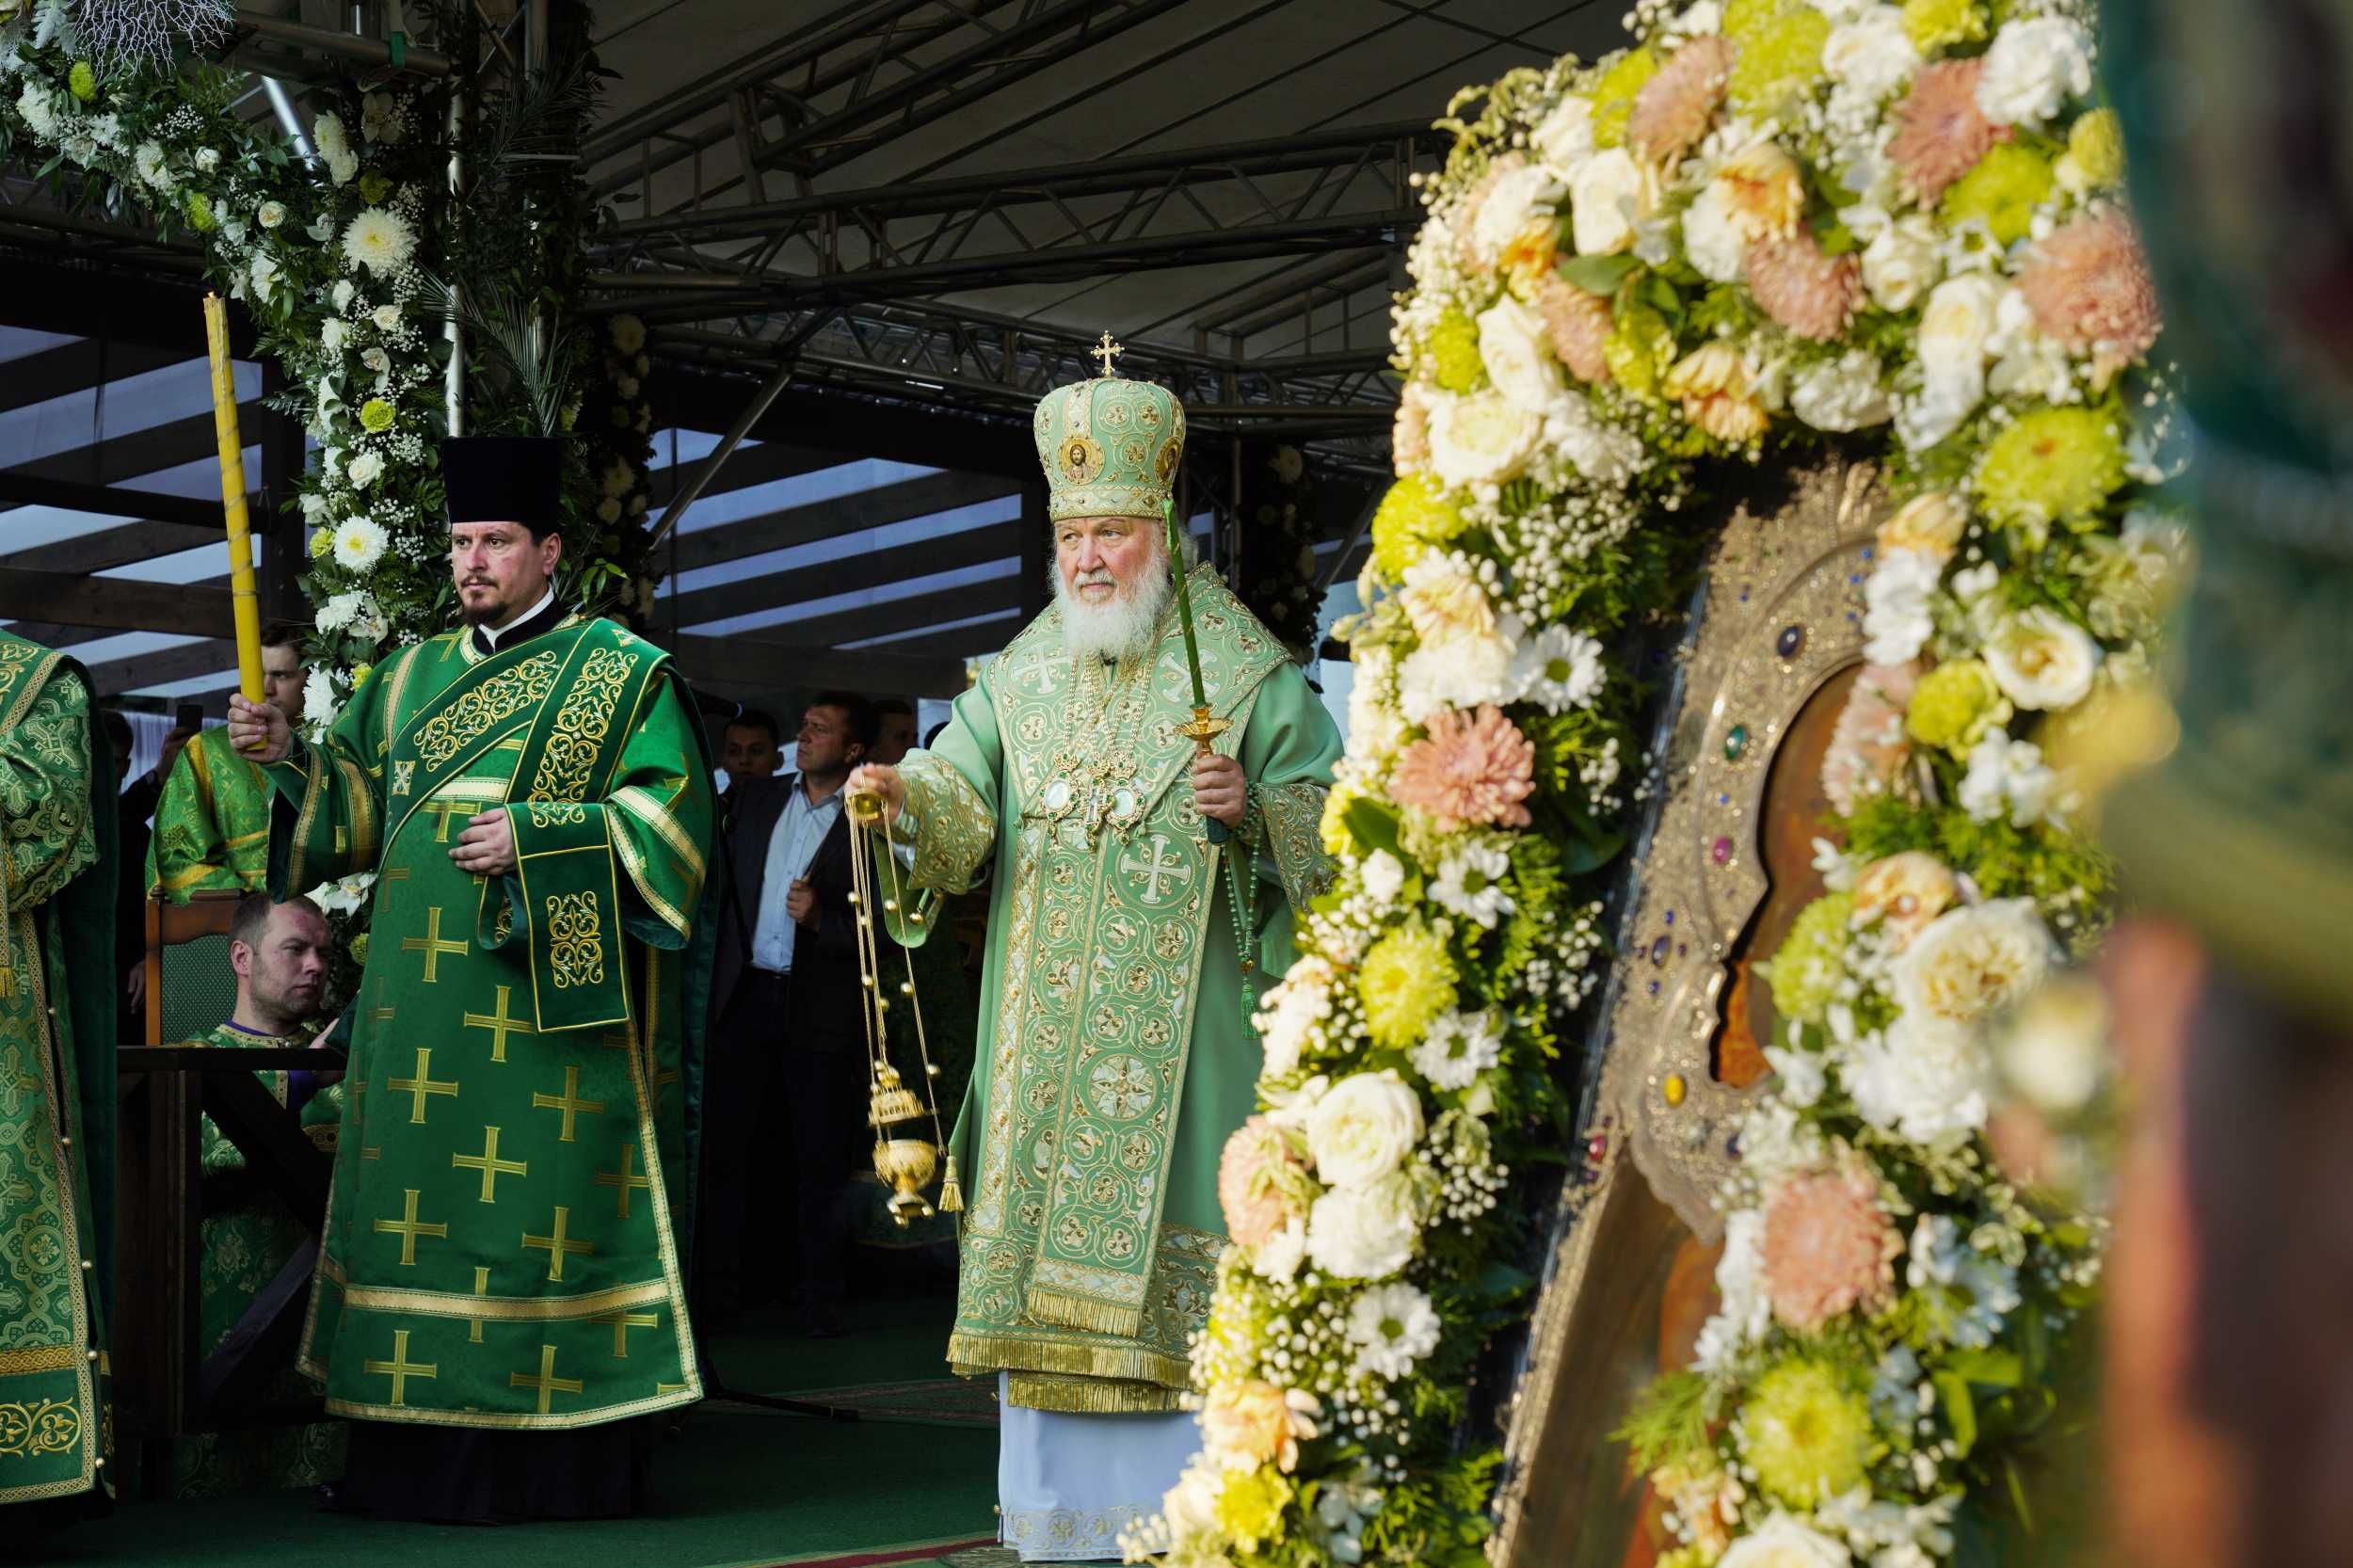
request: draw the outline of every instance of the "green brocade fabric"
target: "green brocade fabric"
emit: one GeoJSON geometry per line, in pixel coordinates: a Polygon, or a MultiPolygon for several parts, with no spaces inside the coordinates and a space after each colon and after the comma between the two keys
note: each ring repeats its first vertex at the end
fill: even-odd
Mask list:
{"type": "MultiPolygon", "coordinates": [[[[963,697],[936,746],[904,760],[916,888],[953,894],[994,872],[975,1067],[952,1148],[966,1192],[959,1298],[948,1359],[965,1376],[1006,1370],[1013,1403],[1041,1409],[1107,1412],[1173,1409],[1190,1380],[1186,1339],[1204,1323],[1224,1237],[1214,1176],[1225,1141],[1254,1109],[1260,1053],[1249,1019],[1254,987],[1289,964],[1292,915],[1327,884],[1331,870],[1314,830],[1341,742],[1328,714],[1279,645],[1206,568],[1192,583],[1205,684],[1213,711],[1233,722],[1217,747],[1239,758],[1260,800],[1237,840],[1250,855],[1258,970],[1246,991],[1224,859],[1207,841],[1189,782],[1193,747],[1176,728],[1192,715],[1184,640],[1172,605],[1151,654],[1111,670],[1065,651],[1059,608],[1032,623],[963,697]]],[[[927,933],[906,911],[893,932],[919,943],[927,933]]]]}
{"type": "Polygon", "coordinates": [[[233,751],[224,727],[203,729],[183,749],[161,791],[149,846],[145,887],[161,887],[168,900],[182,904],[197,890],[259,891],[265,884],[273,795],[260,767],[233,751]]]}
{"type": "MultiPolygon", "coordinates": [[[[281,1200],[245,1178],[246,1159],[207,1116],[200,1128],[201,1208],[199,1353],[207,1357],[218,1351],[250,1305],[301,1247],[310,1232],[281,1200]]],[[[322,1484],[342,1479],[346,1444],[342,1422],[200,1433],[181,1442],[176,1492],[183,1497],[322,1484]]],[[[301,1108],[300,1123],[314,1144],[332,1151],[344,1100],[342,1084],[324,1086],[301,1108]]],[[[194,1043],[228,1049],[296,1049],[312,1043],[304,1035],[268,1036],[223,1023],[194,1043]]],[[[292,1402],[313,1392],[290,1367],[264,1390],[264,1399],[292,1402]]],[[[255,1075],[282,1105],[288,1097],[288,1073],[272,1069],[255,1075]]]]}
{"type": "Polygon", "coordinates": [[[0,981],[0,1505],[110,1489],[111,1432],[105,1329],[111,1320],[116,1017],[113,958],[117,824],[110,754],[90,748],[88,681],[78,664],[15,636],[0,632],[0,935],[6,936],[0,981]]]}
{"type": "Polygon", "coordinates": [[[286,892],[366,870],[378,872],[325,1242],[301,1358],[335,1414],[367,1418],[508,1430],[584,1427],[689,1402],[700,1397],[681,1262],[694,1155],[685,1134],[699,1085],[713,922],[696,922],[715,831],[703,729],[665,654],[609,621],[568,618],[551,632],[481,656],[462,631],[431,638],[379,664],[321,744],[266,770],[280,797],[272,840],[272,890],[286,892]],[[520,866],[495,881],[460,872],[448,856],[472,815],[505,810],[520,866]]]}

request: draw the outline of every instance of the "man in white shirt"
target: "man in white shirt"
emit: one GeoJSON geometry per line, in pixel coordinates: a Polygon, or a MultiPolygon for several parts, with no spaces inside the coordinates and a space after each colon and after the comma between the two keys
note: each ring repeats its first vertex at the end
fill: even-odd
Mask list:
{"type": "Polygon", "coordinates": [[[869,702],[853,693],[826,691],[807,706],[797,738],[799,774],[740,780],[727,853],[729,878],[712,986],[712,1071],[707,1113],[700,1257],[705,1319],[720,1325],[746,1303],[776,1295],[794,1272],[800,1329],[818,1337],[839,1333],[847,1242],[840,1188],[863,1149],[866,1065],[851,884],[850,838],[842,813],[841,786],[873,744],[876,718],[869,702]]]}

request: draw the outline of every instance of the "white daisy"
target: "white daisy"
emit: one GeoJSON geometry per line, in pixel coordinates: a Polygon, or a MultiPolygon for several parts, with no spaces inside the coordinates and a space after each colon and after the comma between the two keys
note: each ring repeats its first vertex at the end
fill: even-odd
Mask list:
{"type": "Polygon", "coordinates": [[[355,216],[344,232],[341,247],[345,257],[354,266],[364,266],[380,277],[396,271],[407,264],[415,249],[416,234],[406,219],[385,208],[368,207],[355,216]]]}
{"type": "Polygon", "coordinates": [[[365,516],[355,516],[344,520],[335,529],[333,552],[338,564],[352,571],[365,571],[372,568],[381,556],[388,542],[387,530],[365,516]]]}
{"type": "Polygon", "coordinates": [[[1498,919],[1514,911],[1515,902],[1500,884],[1510,869],[1509,853],[1498,847],[1467,841],[1441,861],[1437,876],[1429,888],[1432,897],[1449,911],[1477,922],[1482,928],[1493,929],[1498,919]]]}
{"type": "Polygon", "coordinates": [[[1360,1295],[1351,1309],[1347,1328],[1349,1338],[1359,1347],[1356,1369],[1386,1380],[1404,1376],[1438,1345],[1442,1323],[1427,1294],[1412,1285],[1400,1282],[1375,1288],[1360,1295]]]}
{"type": "Polygon", "coordinates": [[[1441,1091],[1457,1091],[1470,1087],[1480,1073],[1495,1066],[1500,1062],[1502,1040],[1500,1020],[1493,1012],[1473,1014],[1448,1013],[1433,1022],[1422,1043],[1414,1049],[1411,1059],[1415,1069],[1441,1091]]]}

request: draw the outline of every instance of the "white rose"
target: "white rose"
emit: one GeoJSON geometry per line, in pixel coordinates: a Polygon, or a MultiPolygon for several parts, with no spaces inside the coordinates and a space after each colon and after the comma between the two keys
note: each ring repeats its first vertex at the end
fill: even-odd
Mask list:
{"type": "Polygon", "coordinates": [[[1383,905],[1392,903],[1402,889],[1405,875],[1401,862],[1390,852],[1383,849],[1374,851],[1360,866],[1360,876],[1367,893],[1383,905]]]}
{"type": "Polygon", "coordinates": [[[1882,549],[1865,584],[1865,658],[1874,665],[1902,665],[1916,657],[1934,631],[1932,601],[1941,579],[1942,565],[1935,556],[1910,549],[1882,549]]]}
{"type": "Polygon", "coordinates": [[[1476,317],[1481,360],[1491,380],[1506,399],[1523,409],[1541,414],[1561,394],[1563,385],[1561,368],[1551,354],[1545,322],[1534,309],[1508,296],[1476,317]]]}
{"type": "Polygon", "coordinates": [[[1622,146],[1594,154],[1576,169],[1571,184],[1574,248],[1582,255],[1605,254],[1626,250],[1635,241],[1638,224],[1651,213],[1657,201],[1657,176],[1622,146]]]}
{"type": "Polygon", "coordinates": [[[1862,275],[1866,291],[1879,307],[1894,312],[1909,309],[1933,282],[1942,269],[1932,227],[1928,218],[1915,215],[1882,227],[1862,252],[1862,275]]]}
{"type": "Polygon", "coordinates": [[[402,308],[396,304],[386,304],[376,308],[372,315],[373,322],[379,330],[389,333],[398,329],[402,320],[402,308]]]}
{"type": "Polygon", "coordinates": [[[1307,1143],[1320,1177],[1329,1186],[1351,1190],[1363,1188],[1394,1173],[1422,1136],[1424,1126],[1419,1096],[1392,1072],[1354,1075],[1337,1083],[1307,1114],[1307,1143]]]}
{"type": "Polygon", "coordinates": [[[1564,175],[1573,174],[1593,152],[1591,101],[1573,94],[1564,98],[1530,135],[1530,143],[1546,164],[1564,175]]]}
{"type": "Polygon", "coordinates": [[[1492,391],[1467,396],[1434,399],[1431,409],[1430,439],[1433,469],[1446,487],[1461,488],[1497,484],[1519,475],[1534,450],[1544,426],[1542,417],[1492,391]]]}
{"type": "Polygon", "coordinates": [[[257,219],[264,230],[274,230],[281,226],[287,215],[286,210],[282,203],[273,200],[262,202],[257,211],[257,219]]]}
{"type": "Polygon", "coordinates": [[[1717,1568],[1849,1568],[1851,1556],[1846,1544],[1817,1531],[1785,1512],[1776,1512],[1755,1529],[1735,1541],[1717,1561],[1717,1568]]]}
{"type": "Polygon", "coordinates": [[[1855,348],[1833,360],[1822,360],[1796,374],[1789,392],[1789,408],[1805,424],[1824,431],[1844,432],[1881,424],[1893,417],[1893,403],[1881,382],[1881,366],[1878,357],[1866,349],[1855,348]]]}
{"type": "Polygon", "coordinates": [[[1924,1145],[1944,1145],[1983,1128],[1989,1112],[1985,1087],[1988,1064],[1975,1030],[1906,1015],[1883,1033],[1867,1034],[1856,1044],[1841,1065],[1841,1080],[1865,1123],[1924,1145]]]}
{"type": "Polygon", "coordinates": [[[1902,436],[1914,450],[1936,444],[1958,428],[1984,397],[1986,349],[1996,323],[2006,285],[1981,274],[1947,279],[1932,291],[1923,314],[1917,344],[1924,378],[1922,394],[1904,408],[1902,436]]]}
{"type": "Polygon", "coordinates": [[[2053,960],[2052,940],[2030,898],[1993,901],[1949,910],[1929,925],[1890,967],[1891,990],[1902,1013],[1928,1025],[1968,1026],[2026,993],[2044,977],[2053,960]]]}
{"type": "Polygon", "coordinates": [[[382,457],[374,452],[363,452],[350,460],[346,470],[347,478],[356,487],[364,488],[373,484],[381,474],[384,467],[382,457]]]}
{"type": "Polygon", "coordinates": [[[1711,280],[1721,283],[1735,282],[1742,277],[1747,243],[1735,220],[1729,191],[1721,185],[1711,181],[1685,211],[1682,223],[1686,253],[1694,268],[1711,280]]]}
{"type": "Polygon", "coordinates": [[[2005,618],[1982,652],[1985,662],[2005,695],[2020,709],[2056,712],[2072,707],[2089,694],[2100,662],[2100,649],[2089,633],[2061,613],[2050,606],[2035,606],[2005,618]]]}
{"type": "Polygon", "coordinates": [[[2090,42],[2079,24],[2062,17],[2042,17],[2009,23],[2002,28],[1986,54],[1976,94],[1978,110],[1993,124],[2037,126],[2053,118],[2070,98],[2086,96],[2091,89],[2090,42]]]}
{"type": "Polygon", "coordinates": [[[1900,8],[1891,5],[1876,5],[1858,18],[1833,28],[1824,45],[1821,63],[1827,74],[1861,98],[1876,104],[1903,85],[1920,66],[1921,58],[1906,32],[1900,8]]]}
{"type": "Polygon", "coordinates": [[[1328,1192],[1314,1202],[1308,1217],[1306,1241],[1308,1258],[1323,1272],[1343,1279],[1377,1279],[1400,1272],[1411,1259],[1420,1232],[1411,1180],[1401,1172],[1365,1188],[1328,1192]]]}
{"type": "Polygon", "coordinates": [[[1562,190],[1555,173],[1541,165],[1527,165],[1499,175],[1480,204],[1468,236],[1475,253],[1492,265],[1525,226],[1537,216],[1549,216],[1562,190]]]}
{"type": "Polygon", "coordinates": [[[216,170],[219,165],[221,155],[218,149],[210,147],[201,147],[195,152],[194,161],[199,169],[205,172],[212,172],[216,170]]]}
{"type": "Polygon", "coordinates": [[[2079,978],[2063,977],[2039,989],[2024,1005],[1997,1048],[2003,1075],[2026,1099],[2048,1113],[2068,1114],[2080,1111],[2095,1093],[2105,1073],[2110,1030],[2104,992],[2097,984],[2079,978]]]}

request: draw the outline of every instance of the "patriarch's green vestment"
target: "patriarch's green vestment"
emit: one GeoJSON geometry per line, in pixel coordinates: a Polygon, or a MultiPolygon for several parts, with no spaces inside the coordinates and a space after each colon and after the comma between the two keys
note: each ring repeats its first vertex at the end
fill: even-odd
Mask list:
{"type": "MultiPolygon", "coordinates": [[[[1261,1051],[1249,1019],[1225,855],[1240,847],[1250,870],[1259,986],[1289,965],[1292,918],[1330,879],[1318,825],[1340,740],[1330,717],[1283,648],[1207,568],[1192,580],[1204,681],[1213,711],[1232,723],[1217,748],[1239,758],[1255,793],[1235,847],[1212,853],[1190,783],[1193,747],[1175,728],[1192,716],[1183,635],[1172,603],[1151,651],[1111,667],[1066,650],[1059,607],[1032,621],[961,698],[936,745],[903,761],[917,888],[959,892],[994,869],[975,1069],[953,1144],[969,1207],[962,1226],[960,1292],[948,1358],[966,1376],[1006,1371],[1013,1403],[1044,1410],[1110,1413],[1175,1409],[1189,1382],[1186,1336],[1204,1323],[1224,1234],[1214,1178],[1224,1142],[1253,1110],[1261,1051]]],[[[893,916],[894,934],[920,942],[925,927],[893,916]]]]}
{"type": "Polygon", "coordinates": [[[260,891],[266,878],[272,793],[260,767],[232,749],[225,727],[202,729],[184,748],[162,787],[148,851],[146,887],[162,888],[167,899],[182,904],[196,890],[260,891]]]}
{"type": "Polygon", "coordinates": [[[111,1278],[115,1083],[114,930],[116,811],[109,759],[91,753],[88,684],[78,664],[15,636],[0,632],[0,1504],[66,1497],[104,1486],[111,1474],[105,1344],[111,1278]]]}
{"type": "Polygon", "coordinates": [[[594,1426],[700,1398],[680,1265],[692,1166],[685,1112],[698,1091],[710,949],[695,924],[713,838],[712,798],[701,728],[664,653],[609,621],[572,618],[485,656],[463,631],[439,635],[386,660],[360,688],[324,742],[267,770],[280,797],[272,841],[272,887],[282,894],[365,870],[379,873],[354,1028],[328,1221],[301,1358],[336,1414],[376,1420],[524,1431],[594,1426]],[[519,868],[494,880],[460,872],[448,856],[472,816],[503,808],[512,827],[519,868]]]}

